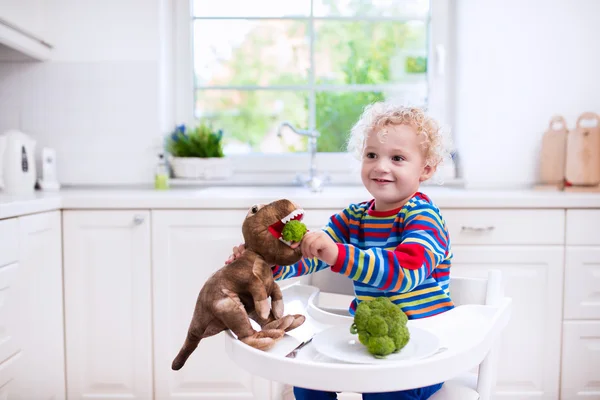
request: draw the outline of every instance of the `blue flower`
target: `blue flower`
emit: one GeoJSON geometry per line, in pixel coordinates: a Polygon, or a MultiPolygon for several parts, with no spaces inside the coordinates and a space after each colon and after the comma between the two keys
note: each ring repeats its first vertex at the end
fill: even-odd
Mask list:
{"type": "Polygon", "coordinates": [[[185,138],[187,136],[186,133],[186,128],[184,124],[182,124],[177,126],[173,132],[170,136],[170,138],[172,141],[177,142],[182,134],[185,138]]]}

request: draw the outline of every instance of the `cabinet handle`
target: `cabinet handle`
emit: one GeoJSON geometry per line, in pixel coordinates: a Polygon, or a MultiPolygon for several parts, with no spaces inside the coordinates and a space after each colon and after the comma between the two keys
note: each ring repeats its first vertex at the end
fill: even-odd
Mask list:
{"type": "Polygon", "coordinates": [[[494,226],[480,227],[462,226],[461,228],[461,232],[474,232],[478,233],[489,232],[493,231],[495,228],[494,226]]]}
{"type": "Polygon", "coordinates": [[[141,225],[144,221],[145,220],[143,216],[141,215],[135,215],[133,219],[133,220],[134,225],[141,225]]]}

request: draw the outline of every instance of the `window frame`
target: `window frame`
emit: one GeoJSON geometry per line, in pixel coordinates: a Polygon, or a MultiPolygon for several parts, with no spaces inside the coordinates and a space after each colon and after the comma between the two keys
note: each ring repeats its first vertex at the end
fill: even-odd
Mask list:
{"type": "MultiPolygon", "coordinates": [[[[429,112],[441,121],[444,127],[452,127],[450,100],[448,49],[451,45],[451,16],[450,3],[446,0],[430,0],[430,15],[427,21],[430,32],[428,47],[427,91],[429,112]]],[[[193,25],[192,7],[192,0],[174,0],[173,81],[174,118],[177,124],[184,123],[189,126],[195,125],[194,106],[193,25]]],[[[260,153],[227,156],[232,160],[234,167],[234,177],[228,181],[244,184],[293,184],[297,174],[307,174],[310,163],[310,155],[305,152],[273,154],[260,153]]],[[[360,184],[359,163],[350,153],[316,153],[317,170],[327,175],[333,184],[360,184]]],[[[368,17],[346,18],[330,18],[332,19],[371,21],[395,20],[390,18],[378,18],[368,17]]],[[[399,87],[393,84],[387,85],[371,85],[370,90],[379,90],[399,87]]],[[[326,89],[357,90],[351,85],[332,85],[326,89]]],[[[441,177],[444,181],[455,178],[454,170],[442,172],[441,177]]],[[[309,114],[309,125],[315,126],[314,118],[315,114],[312,110],[309,114]]],[[[268,90],[268,87],[243,86],[244,89],[268,90]]],[[[300,89],[293,85],[289,89],[300,89]]],[[[249,19],[260,19],[254,16],[249,19]]],[[[304,130],[308,127],[297,127],[304,130]]],[[[323,20],[328,18],[314,18],[323,20]]]]}

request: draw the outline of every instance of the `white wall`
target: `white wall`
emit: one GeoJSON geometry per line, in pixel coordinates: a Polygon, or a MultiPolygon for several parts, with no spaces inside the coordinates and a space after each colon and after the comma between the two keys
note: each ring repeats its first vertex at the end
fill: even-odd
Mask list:
{"type": "MultiPolygon", "coordinates": [[[[173,126],[172,94],[169,89],[171,70],[169,10],[175,0],[52,0],[48,17],[52,19],[50,40],[54,43],[53,61],[45,63],[0,63],[0,132],[8,128],[18,127],[34,136],[41,144],[56,147],[59,157],[59,173],[62,182],[71,184],[128,183],[151,182],[157,139],[173,126]]],[[[456,4],[456,20],[455,117],[454,136],[460,150],[464,175],[470,187],[515,187],[531,185],[536,179],[537,153],[542,134],[554,112],[563,114],[571,127],[579,114],[585,111],[600,111],[600,0],[454,0],[456,4]]]]}
{"type": "Polygon", "coordinates": [[[454,130],[461,153],[465,178],[470,187],[514,187],[531,185],[537,178],[538,151],[542,135],[554,113],[564,115],[570,128],[574,128],[577,117],[585,111],[593,111],[600,114],[600,0],[457,0],[456,29],[457,61],[455,87],[456,110],[454,130]]]}
{"type": "Polygon", "coordinates": [[[30,134],[38,141],[40,147],[48,145],[56,148],[58,155],[59,177],[63,183],[77,184],[94,183],[134,183],[151,181],[153,172],[157,140],[171,124],[168,92],[165,86],[169,71],[162,60],[172,60],[165,55],[164,41],[170,39],[163,34],[167,0],[52,0],[47,9],[49,39],[54,46],[51,62],[0,63],[0,131],[17,127],[30,134]]]}

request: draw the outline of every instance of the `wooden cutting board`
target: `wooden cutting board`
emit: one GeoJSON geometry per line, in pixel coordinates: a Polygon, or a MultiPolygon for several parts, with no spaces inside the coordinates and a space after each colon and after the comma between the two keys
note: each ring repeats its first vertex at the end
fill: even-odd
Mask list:
{"type": "Polygon", "coordinates": [[[568,185],[577,186],[595,186],[600,185],[600,117],[597,113],[585,112],[578,118],[575,129],[568,134],[567,145],[565,176],[568,185]],[[595,121],[595,126],[588,127],[581,124],[583,120],[588,120],[595,121]]]}
{"type": "Polygon", "coordinates": [[[547,130],[544,134],[542,140],[540,156],[540,183],[546,185],[563,185],[565,177],[565,166],[567,143],[568,128],[565,119],[561,116],[557,115],[552,117],[547,130]]]}

